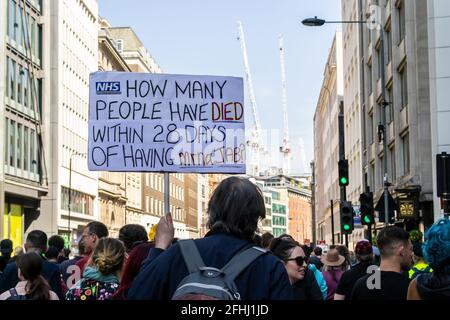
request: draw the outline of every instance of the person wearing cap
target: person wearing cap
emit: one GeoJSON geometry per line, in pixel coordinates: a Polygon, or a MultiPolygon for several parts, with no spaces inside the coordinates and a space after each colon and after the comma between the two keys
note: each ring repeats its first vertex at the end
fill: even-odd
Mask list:
{"type": "Polygon", "coordinates": [[[335,248],[330,250],[327,254],[321,257],[321,261],[324,265],[324,270],[322,273],[327,285],[328,290],[327,295],[327,300],[333,300],[336,288],[343,274],[346,260],[342,255],[340,255],[338,250],[335,248]]]}
{"type": "Polygon", "coordinates": [[[0,242],[0,254],[1,252],[0,261],[0,273],[2,273],[9,262],[11,258],[11,254],[13,251],[13,244],[11,240],[9,239],[5,239],[0,242]]]}
{"type": "Polygon", "coordinates": [[[350,270],[344,272],[339,282],[334,296],[334,300],[350,300],[352,291],[355,284],[357,280],[367,275],[367,268],[373,264],[373,248],[370,242],[366,240],[359,240],[356,245],[354,251],[357,262],[350,270]]]}

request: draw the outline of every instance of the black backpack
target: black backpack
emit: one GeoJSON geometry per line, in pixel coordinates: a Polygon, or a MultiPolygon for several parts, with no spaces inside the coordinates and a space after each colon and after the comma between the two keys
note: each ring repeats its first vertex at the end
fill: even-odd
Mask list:
{"type": "Polygon", "coordinates": [[[172,296],[172,300],[239,300],[241,298],[234,281],[238,275],[252,263],[257,258],[268,251],[258,247],[251,247],[239,252],[233,256],[227,264],[221,269],[206,267],[193,240],[180,240],[178,242],[189,273],[180,283],[172,296]]]}

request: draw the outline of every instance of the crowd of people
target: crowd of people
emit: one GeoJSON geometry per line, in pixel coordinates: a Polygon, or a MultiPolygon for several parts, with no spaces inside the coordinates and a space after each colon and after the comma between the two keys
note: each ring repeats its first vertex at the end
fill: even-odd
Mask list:
{"type": "Polygon", "coordinates": [[[92,221],[86,226],[78,243],[77,256],[70,258],[62,237],[55,235],[49,238],[43,231],[35,230],[28,233],[22,252],[13,253],[12,242],[8,239],[1,240],[0,273],[0,300],[96,300],[117,299],[122,300],[151,299],[206,300],[226,298],[248,300],[403,300],[450,299],[450,220],[445,218],[438,221],[426,231],[423,244],[412,243],[407,232],[397,226],[387,226],[378,233],[376,247],[366,240],[358,241],[353,251],[342,245],[331,246],[325,254],[320,248],[303,245],[287,234],[276,237],[268,233],[258,236],[258,222],[265,217],[265,206],[261,191],[246,178],[231,177],[222,181],[215,190],[208,204],[208,233],[204,238],[192,240],[179,240],[174,237],[174,228],[170,213],[161,218],[156,228],[155,238],[150,241],[143,226],[132,224],[122,226],[117,239],[109,236],[107,227],[102,222],[92,221]]]}

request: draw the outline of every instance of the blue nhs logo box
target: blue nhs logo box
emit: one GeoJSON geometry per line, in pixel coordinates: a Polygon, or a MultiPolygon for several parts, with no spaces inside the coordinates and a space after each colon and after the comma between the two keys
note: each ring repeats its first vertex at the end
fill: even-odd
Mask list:
{"type": "Polygon", "coordinates": [[[96,90],[97,94],[119,94],[121,93],[120,86],[120,82],[96,82],[96,90]]]}

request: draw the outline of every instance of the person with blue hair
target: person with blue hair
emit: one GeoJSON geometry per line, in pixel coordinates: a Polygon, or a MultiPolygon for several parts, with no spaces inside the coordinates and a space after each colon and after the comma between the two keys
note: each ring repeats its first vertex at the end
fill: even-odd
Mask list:
{"type": "Polygon", "coordinates": [[[422,248],[424,256],[433,270],[433,273],[421,274],[412,281],[408,289],[408,300],[450,300],[450,221],[447,217],[436,222],[425,234],[425,241],[422,248]]]}

